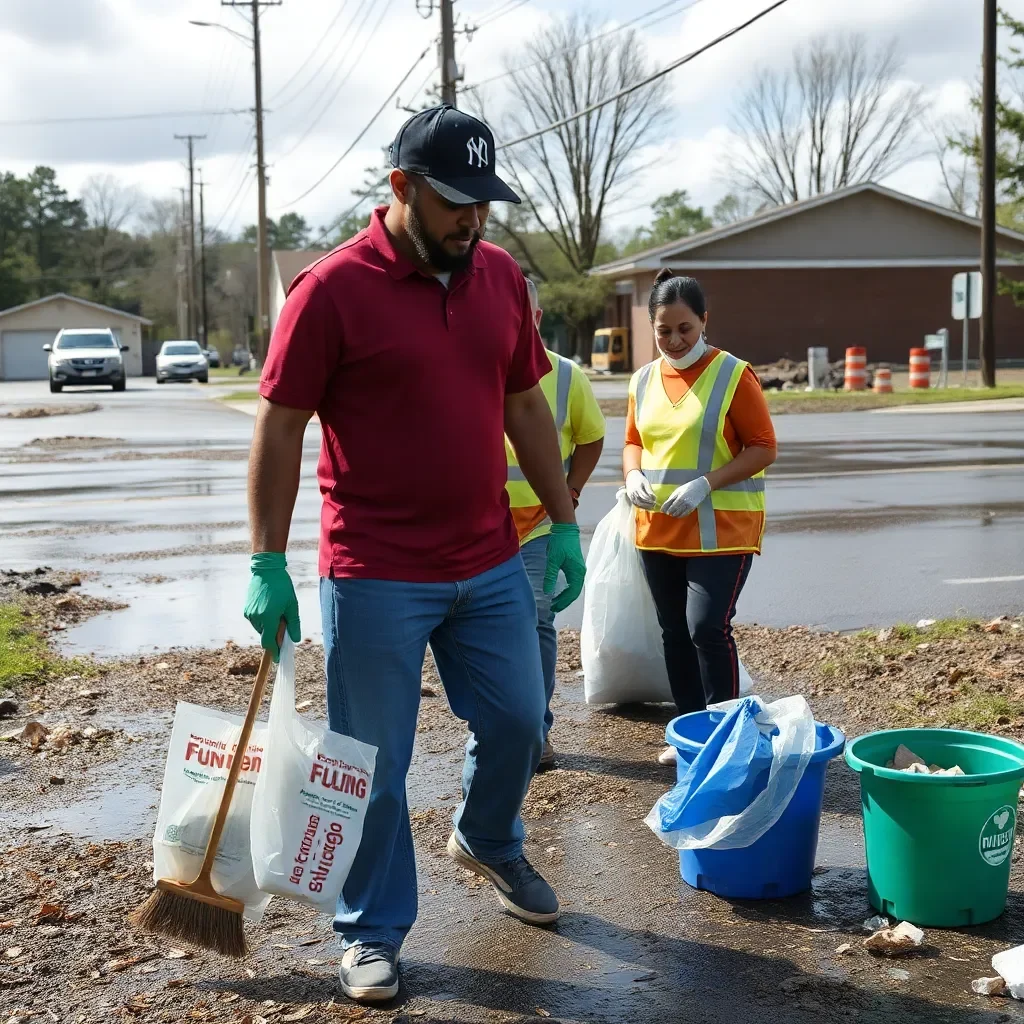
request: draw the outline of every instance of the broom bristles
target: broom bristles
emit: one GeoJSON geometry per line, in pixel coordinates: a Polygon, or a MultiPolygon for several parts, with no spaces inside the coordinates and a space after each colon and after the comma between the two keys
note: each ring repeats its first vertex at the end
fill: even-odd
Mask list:
{"type": "Polygon", "coordinates": [[[149,897],[129,918],[130,922],[141,931],[173,938],[194,946],[215,951],[230,957],[243,957],[247,952],[242,914],[206,903],[185,894],[156,889],[149,897]]]}

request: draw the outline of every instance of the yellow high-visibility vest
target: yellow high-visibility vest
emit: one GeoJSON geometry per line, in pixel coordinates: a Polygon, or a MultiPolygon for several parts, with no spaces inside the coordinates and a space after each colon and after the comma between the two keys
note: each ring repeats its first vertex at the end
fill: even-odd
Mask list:
{"type": "MultiPolygon", "coordinates": [[[[695,383],[677,403],[670,402],[663,383],[660,358],[637,371],[629,382],[636,426],[642,442],[641,468],[651,485],[660,507],[675,489],[727,464],[734,458],[724,435],[726,416],[747,364],[723,350],[709,363],[695,383]]],[[[670,548],[656,542],[645,543],[645,539],[661,532],[652,528],[652,521],[663,513],[637,511],[637,546],[680,554],[706,554],[760,550],[765,514],[765,482],[763,470],[750,479],[716,490],[695,511],[696,527],[685,534],[690,538],[670,548]]]]}
{"type": "MultiPolygon", "coordinates": [[[[553,371],[546,374],[539,383],[551,409],[560,445],[564,472],[568,474],[574,447],[571,425],[569,421],[569,401],[572,382],[573,366],[572,361],[547,350],[553,371]]],[[[506,437],[505,444],[508,468],[507,489],[511,509],[538,508],[543,504],[526,479],[519,465],[514,449],[506,437]]],[[[550,532],[550,521],[546,516],[522,543],[535,539],[550,532]]]]}

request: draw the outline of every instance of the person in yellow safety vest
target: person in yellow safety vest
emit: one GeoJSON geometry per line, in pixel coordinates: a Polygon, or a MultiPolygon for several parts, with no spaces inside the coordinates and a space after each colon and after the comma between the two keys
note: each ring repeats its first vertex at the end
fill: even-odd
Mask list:
{"type": "MultiPolygon", "coordinates": [[[[636,539],[663,633],[667,674],[679,715],[702,710],[709,704],[735,698],[739,695],[739,663],[731,625],[754,555],[760,553],[765,521],[765,469],[776,460],[776,438],[759,379],[747,362],[707,344],[705,333],[708,315],[704,292],[697,281],[664,269],[658,274],[649,297],[649,314],[660,358],[636,371],[630,382],[623,464],[627,493],[636,510],[636,539]]],[[[675,763],[675,750],[669,746],[658,759],[664,764],[675,763]]]]}
{"type": "MultiPolygon", "coordinates": [[[[537,603],[537,628],[547,702],[545,717],[545,742],[538,770],[553,767],[555,754],[549,735],[553,719],[550,707],[555,685],[555,668],[557,657],[557,633],[554,626],[555,614],[561,609],[552,606],[552,594],[544,591],[547,547],[551,526],[543,506],[521,471],[513,448],[506,437],[505,443],[508,466],[507,488],[512,513],[520,541],[521,552],[537,603]]],[[[604,419],[587,377],[577,364],[548,350],[552,370],[541,379],[541,387],[551,407],[559,437],[569,489],[577,507],[581,492],[597,465],[602,452],[605,429],[604,419]]],[[[538,330],[543,315],[535,283],[527,277],[527,287],[538,330]]]]}

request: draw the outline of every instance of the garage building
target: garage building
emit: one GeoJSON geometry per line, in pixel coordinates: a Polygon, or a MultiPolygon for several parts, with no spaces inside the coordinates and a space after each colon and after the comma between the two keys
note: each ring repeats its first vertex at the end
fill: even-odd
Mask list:
{"type": "MultiPolygon", "coordinates": [[[[841,359],[847,346],[866,346],[869,361],[907,364],[910,348],[923,345],[925,336],[945,327],[951,334],[951,361],[960,362],[962,324],[951,317],[952,279],[955,273],[979,269],[981,221],[869,182],[770,210],[737,223],[720,227],[617,260],[591,270],[612,284],[604,325],[629,329],[633,369],[651,360],[655,353],[647,306],[655,275],[664,267],[698,278],[708,295],[708,340],[757,365],[783,357],[804,360],[809,346],[826,346],[833,360],[841,359]]],[[[1001,294],[995,302],[995,331],[998,360],[1024,359],[1024,308],[1015,306],[1011,298],[1001,294]]],[[[1024,275],[1024,235],[1001,227],[997,232],[997,264],[1000,275],[1020,280],[1024,275]]],[[[978,320],[970,326],[970,359],[978,354],[978,320]]]]}
{"type": "Polygon", "coordinates": [[[42,346],[53,342],[58,331],[65,328],[110,328],[120,343],[129,347],[123,355],[127,376],[141,376],[143,372],[142,343],[142,327],[152,325],[148,319],[63,293],[57,293],[35,301],[0,311],[0,380],[44,380],[48,378],[48,357],[42,346]]]}

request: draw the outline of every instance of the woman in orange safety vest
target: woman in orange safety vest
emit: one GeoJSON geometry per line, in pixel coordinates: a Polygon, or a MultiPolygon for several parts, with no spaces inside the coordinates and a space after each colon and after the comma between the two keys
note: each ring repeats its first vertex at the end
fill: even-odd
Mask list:
{"type": "MultiPolygon", "coordinates": [[[[623,465],[627,493],[636,510],[636,538],[663,632],[666,664],[672,695],[680,715],[704,709],[707,705],[739,696],[739,663],[731,625],[754,555],[760,553],[765,521],[764,470],[776,460],[776,438],[759,379],[749,364],[707,343],[705,333],[708,316],[705,294],[697,281],[665,269],[658,274],[649,298],[649,314],[660,358],[636,371],[630,383],[623,465]]],[[[670,747],[662,755],[663,764],[675,760],[670,747]]]]}

